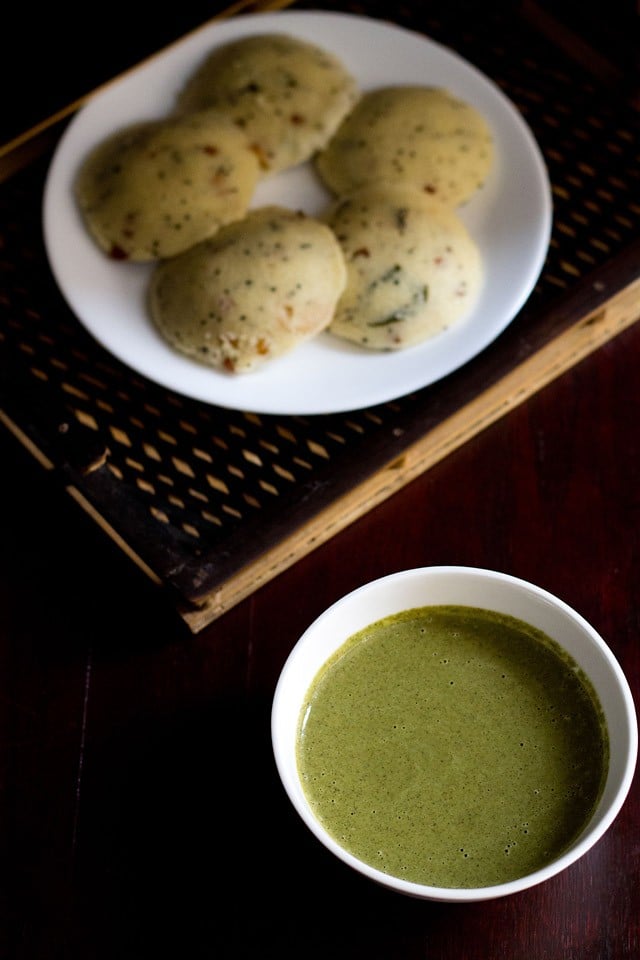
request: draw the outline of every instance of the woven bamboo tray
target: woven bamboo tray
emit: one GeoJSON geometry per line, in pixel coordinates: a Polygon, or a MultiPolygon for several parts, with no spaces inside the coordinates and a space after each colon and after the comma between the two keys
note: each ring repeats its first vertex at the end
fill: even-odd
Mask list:
{"type": "MultiPolygon", "coordinates": [[[[343,415],[292,417],[228,411],[184,398],[138,376],[98,346],[67,307],[50,274],[41,237],[41,191],[54,147],[77,103],[0,152],[0,418],[47,470],[47,478],[69,494],[171,599],[191,630],[196,632],[616,335],[640,317],[640,176],[638,116],[627,77],[576,38],[555,28],[536,5],[440,4],[437,16],[398,5],[392,19],[451,47],[496,81],[524,115],[544,153],[553,187],[554,227],[547,261],[532,296],[504,334],[475,360],[440,382],[391,403],[343,415]]],[[[383,4],[273,3],[259,8],[334,9],[388,20],[383,4]]],[[[238,15],[257,6],[239,3],[231,12],[238,15]]]]}

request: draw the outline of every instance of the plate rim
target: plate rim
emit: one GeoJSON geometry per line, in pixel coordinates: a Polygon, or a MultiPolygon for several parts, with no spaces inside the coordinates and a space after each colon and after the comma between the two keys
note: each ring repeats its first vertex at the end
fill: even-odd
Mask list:
{"type": "MultiPolygon", "coordinates": [[[[553,201],[548,171],[542,151],[523,115],[494,80],[452,48],[431,37],[387,20],[347,12],[283,10],[207,22],[98,89],[76,114],[58,142],[47,171],[42,204],[43,231],[47,258],[57,286],[79,322],[100,346],[128,368],[152,382],[185,397],[219,407],[268,415],[327,415],[352,412],[392,401],[445,378],[484,351],[511,324],[536,285],[548,253],[553,221],[553,201]],[[374,356],[353,345],[336,344],[329,334],[323,334],[314,342],[300,345],[289,356],[250,374],[233,377],[177,354],[168,344],[161,342],[148,317],[144,318],[146,331],[157,344],[175,374],[152,370],[147,362],[115,344],[78,303],[78,298],[57,249],[56,208],[64,203],[65,163],[67,155],[79,163],[77,150],[83,138],[83,128],[95,126],[101,103],[165,64],[165,74],[177,75],[171,62],[196,46],[202,53],[218,42],[266,29],[292,30],[298,24],[302,34],[316,22],[349,24],[351,29],[365,26],[395,41],[424,45],[425,52],[436,52],[455,69],[478,81],[478,93],[490,98],[513,134],[519,137],[537,179],[536,187],[540,208],[527,272],[500,323],[493,323],[476,348],[456,361],[444,363],[436,373],[423,379],[415,375],[404,384],[381,385],[358,398],[358,374],[368,362],[372,371],[381,367],[379,354],[374,356]],[[270,380],[306,348],[322,352],[323,340],[328,339],[335,356],[348,353],[347,366],[352,357],[355,386],[351,400],[338,399],[327,390],[321,402],[307,393],[282,401],[268,396],[270,380]],[[193,388],[193,381],[208,381],[211,391],[193,388]],[[253,390],[265,383],[267,390],[253,390]]],[[[427,355],[438,345],[429,340],[417,346],[381,356],[390,361],[394,356],[422,351],[427,355]]],[[[84,240],[94,257],[105,259],[82,225],[84,240]]],[[[344,60],[361,84],[356,56],[352,64],[344,60]]],[[[146,265],[137,272],[148,274],[151,268],[146,265]]],[[[66,195],[67,204],[74,206],[73,196],[66,195]]],[[[79,214],[75,208],[70,215],[78,222],[79,214]]],[[[394,363],[388,362],[387,374],[394,363]]]]}

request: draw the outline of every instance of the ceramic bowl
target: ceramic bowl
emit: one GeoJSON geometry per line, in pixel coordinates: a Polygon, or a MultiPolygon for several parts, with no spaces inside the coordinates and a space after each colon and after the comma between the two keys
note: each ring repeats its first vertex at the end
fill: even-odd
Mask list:
{"type": "Polygon", "coordinates": [[[281,672],[273,698],[271,721],[272,746],[277,769],[288,798],[306,826],[336,857],[370,880],[405,895],[434,901],[463,902],[486,900],[517,893],[542,882],[568,868],[591,849],[611,825],[627,797],[636,764],[638,740],[637,720],[631,690],[621,667],[602,637],[582,616],[557,597],[531,583],[500,572],[478,568],[454,566],[434,566],[401,571],[363,585],[334,603],[307,628],[292,650],[281,672]],[[408,881],[382,871],[358,859],[339,844],[317,820],[307,800],[298,772],[296,749],[300,716],[304,699],[315,676],[331,656],[351,635],[380,619],[413,608],[440,604],[477,607],[519,618],[552,638],[574,659],[590,681],[600,701],[610,739],[608,773],[595,810],[579,836],[558,857],[540,869],[507,882],[479,887],[438,887],[408,881]]]}

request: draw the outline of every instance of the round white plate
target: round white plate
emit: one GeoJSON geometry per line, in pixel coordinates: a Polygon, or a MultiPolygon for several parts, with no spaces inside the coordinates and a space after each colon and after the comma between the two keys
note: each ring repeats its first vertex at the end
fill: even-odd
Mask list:
{"type": "MultiPolygon", "coordinates": [[[[510,323],[531,292],[543,266],[549,244],[552,219],[551,192],[544,160],[532,133],[519,112],[496,84],[451,50],[423,36],[391,24],[348,14],[283,11],[239,17],[200,28],[96,93],[77,114],[61,138],[48,171],[43,203],[44,240],[52,272],[68,304],[93,337],[118,359],[156,383],[192,398],[226,408],[268,414],[328,414],[364,408],[397,398],[443,378],[485,349],[510,323]],[[495,137],[495,163],[488,182],[459,213],[484,255],[485,281],[480,300],[464,321],[423,344],[393,353],[374,353],[325,333],[255,373],[236,376],[213,370],[176,353],[159,336],[148,317],[145,300],[151,265],[113,262],[98,249],[82,222],[73,195],[73,181],[85,153],[113,130],[135,121],[164,116],[173,109],[177,93],[195,67],[213,47],[244,35],[278,31],[301,37],[336,53],[365,90],[378,86],[407,83],[443,86],[482,112],[495,137]]],[[[310,164],[305,164],[260,183],[251,206],[272,202],[318,215],[330,199],[310,164]]]]}

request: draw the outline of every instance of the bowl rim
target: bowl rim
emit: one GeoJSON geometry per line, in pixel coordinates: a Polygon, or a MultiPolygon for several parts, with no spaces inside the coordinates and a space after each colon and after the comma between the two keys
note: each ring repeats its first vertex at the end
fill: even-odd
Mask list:
{"type": "MultiPolygon", "coordinates": [[[[285,791],[297,814],[319,841],[341,861],[380,885],[415,898],[451,902],[472,902],[503,897],[529,888],[547,880],[571,866],[594,846],[609,828],[626,800],[635,771],[638,753],[638,722],[633,696],[626,676],[612,650],[594,627],[578,612],[559,597],[528,580],[503,572],[477,566],[453,565],[428,565],[399,570],[363,583],[334,601],[312,621],[298,638],[283,665],[275,687],[271,711],[271,742],[276,768],[285,791]],[[356,605],[367,594],[383,588],[392,589],[402,582],[432,580],[445,577],[466,577],[476,581],[499,583],[502,590],[513,588],[521,594],[525,593],[570,621],[588,638],[608,671],[625,726],[626,746],[622,762],[618,764],[613,792],[604,806],[602,796],[594,814],[582,833],[570,847],[550,863],[522,877],[499,884],[473,888],[441,887],[407,881],[384,872],[358,859],[330,836],[316,819],[305,799],[300,781],[291,774],[290,745],[286,745],[282,733],[284,701],[295,681],[294,672],[301,657],[317,640],[324,626],[350,605],[356,605]]],[[[339,648],[354,631],[343,633],[319,659],[321,665],[339,648]]],[[[306,683],[295,699],[300,704],[308,687],[306,683]]],[[[364,622],[363,627],[381,618],[375,615],[364,622]]],[[[610,764],[605,790],[612,775],[610,764]]],[[[428,599],[423,606],[436,605],[428,599]]],[[[616,740],[622,732],[616,727],[616,740]]],[[[490,602],[486,608],[495,609],[490,602]]]]}

